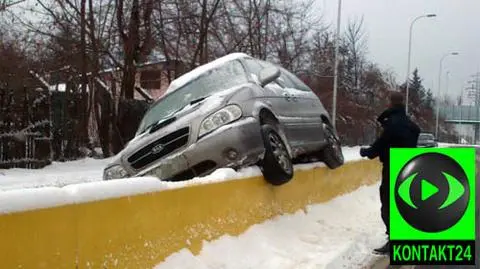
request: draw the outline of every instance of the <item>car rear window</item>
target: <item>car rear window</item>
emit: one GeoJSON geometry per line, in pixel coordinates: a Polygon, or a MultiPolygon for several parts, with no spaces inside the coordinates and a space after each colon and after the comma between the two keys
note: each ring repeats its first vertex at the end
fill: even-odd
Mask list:
{"type": "Polygon", "coordinates": [[[419,139],[426,140],[433,140],[434,138],[435,137],[431,134],[420,134],[419,137],[419,139]]]}

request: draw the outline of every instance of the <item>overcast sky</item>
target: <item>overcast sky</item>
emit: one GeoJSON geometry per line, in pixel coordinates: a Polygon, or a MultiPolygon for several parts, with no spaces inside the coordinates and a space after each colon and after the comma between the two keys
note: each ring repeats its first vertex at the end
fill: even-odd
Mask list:
{"type": "MultiPolygon", "coordinates": [[[[414,23],[412,45],[411,72],[417,66],[420,74],[424,79],[424,85],[437,93],[440,60],[443,55],[452,51],[458,51],[460,55],[447,57],[443,62],[443,69],[442,92],[445,93],[446,87],[446,72],[450,70],[448,88],[449,94],[458,96],[468,85],[467,81],[472,79],[472,75],[480,71],[480,0],[342,0],[342,30],[344,29],[349,19],[360,18],[363,14],[365,29],[368,35],[369,58],[384,68],[391,68],[397,75],[398,81],[404,81],[407,70],[408,43],[409,29],[411,22],[417,16],[429,13],[435,13],[438,17],[421,19],[414,23]]],[[[316,0],[317,7],[326,20],[335,26],[337,14],[338,0],[316,0]]]]}

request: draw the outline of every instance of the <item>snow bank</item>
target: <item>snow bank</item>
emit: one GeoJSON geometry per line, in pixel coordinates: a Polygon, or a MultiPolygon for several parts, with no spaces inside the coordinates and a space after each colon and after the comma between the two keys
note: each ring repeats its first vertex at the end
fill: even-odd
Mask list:
{"type": "Polygon", "coordinates": [[[112,160],[110,158],[104,159],[85,158],[80,160],[65,162],[55,162],[52,164],[41,169],[23,169],[19,168],[11,169],[0,169],[0,193],[7,190],[31,188],[50,187],[60,187],[68,185],[102,180],[104,167],[112,160]]]}
{"type": "MultiPolygon", "coordinates": [[[[163,182],[154,177],[129,178],[107,181],[102,180],[103,168],[109,163],[109,159],[100,160],[87,158],[80,160],[62,163],[55,163],[42,169],[35,170],[23,169],[16,169],[4,170],[0,176],[0,201],[5,201],[0,209],[4,212],[22,211],[37,208],[43,208],[74,203],[81,203],[129,196],[201,184],[216,183],[226,181],[243,179],[263,175],[257,166],[244,168],[237,171],[231,168],[221,168],[204,177],[196,177],[188,181],[176,182],[163,182]],[[38,204],[37,199],[43,200],[38,204]]],[[[343,150],[346,161],[355,161],[363,159],[359,154],[359,147],[345,147],[343,150]]],[[[320,162],[296,165],[294,170],[304,170],[325,166],[320,162]]]]}
{"type": "Polygon", "coordinates": [[[29,189],[23,189],[0,192],[0,214],[3,214],[21,211],[25,211],[46,208],[61,205],[71,204],[71,196],[69,196],[67,192],[59,188],[51,187],[43,187],[45,188],[29,189]]]}
{"type": "MultiPolygon", "coordinates": [[[[369,158],[361,157],[359,153],[361,146],[356,146],[354,147],[343,147],[342,150],[344,156],[345,162],[353,162],[362,160],[366,160],[369,158]]],[[[295,170],[307,170],[319,167],[325,167],[325,164],[322,162],[314,162],[312,163],[295,165],[295,170]]]]}
{"type": "Polygon", "coordinates": [[[468,144],[463,144],[447,143],[438,143],[438,146],[441,147],[474,147],[476,148],[480,147],[480,145],[468,144]]]}
{"type": "Polygon", "coordinates": [[[62,188],[69,196],[73,204],[74,203],[82,203],[115,198],[135,195],[159,191],[164,190],[169,188],[169,185],[153,177],[143,177],[139,178],[129,178],[118,180],[91,182],[87,183],[70,185],[62,188]]]}
{"type": "Polygon", "coordinates": [[[155,269],[207,269],[218,268],[233,269],[256,268],[268,269],[307,268],[360,268],[367,263],[372,249],[384,243],[384,228],[380,218],[379,208],[378,185],[366,187],[361,187],[357,191],[337,198],[327,203],[309,207],[306,213],[300,211],[295,214],[279,216],[269,221],[251,227],[244,233],[237,237],[226,235],[212,242],[205,242],[202,250],[198,256],[194,256],[187,248],[169,256],[166,261],[156,266],[155,269]]]}

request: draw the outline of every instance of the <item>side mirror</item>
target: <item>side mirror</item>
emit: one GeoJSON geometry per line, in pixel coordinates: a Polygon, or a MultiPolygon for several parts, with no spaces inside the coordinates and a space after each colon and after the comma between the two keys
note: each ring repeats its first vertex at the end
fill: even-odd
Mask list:
{"type": "Polygon", "coordinates": [[[276,79],[280,76],[280,72],[279,68],[275,67],[271,66],[273,67],[267,67],[261,70],[258,77],[261,85],[263,87],[276,79]]]}

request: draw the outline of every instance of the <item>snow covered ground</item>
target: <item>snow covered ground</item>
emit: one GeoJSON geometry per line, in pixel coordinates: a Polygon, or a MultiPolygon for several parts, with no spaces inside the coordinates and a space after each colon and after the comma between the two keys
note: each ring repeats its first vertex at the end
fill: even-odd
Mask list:
{"type": "Polygon", "coordinates": [[[110,159],[98,159],[86,158],[84,159],[67,162],[55,162],[52,164],[41,169],[22,169],[18,168],[12,169],[0,169],[0,190],[8,190],[26,188],[53,187],[62,187],[66,185],[87,182],[98,181],[102,179],[103,169],[110,159]]]}
{"type": "Polygon", "coordinates": [[[312,206],[308,208],[307,213],[301,211],[295,214],[280,216],[266,222],[251,227],[244,233],[238,237],[224,236],[214,241],[205,243],[200,254],[195,257],[189,250],[184,249],[168,257],[166,261],[156,266],[155,269],[174,269],[178,268],[189,269],[246,269],[251,268],[274,269],[311,269],[364,268],[374,256],[371,254],[372,249],[384,243],[386,239],[383,224],[380,218],[380,206],[378,192],[378,184],[371,186],[364,186],[349,194],[337,198],[327,203],[312,206]]]}
{"type": "MultiPolygon", "coordinates": [[[[88,158],[69,162],[56,162],[42,169],[37,169],[33,170],[27,169],[0,169],[0,191],[27,188],[52,187],[62,187],[68,185],[87,182],[101,181],[104,167],[109,163],[110,159],[97,159],[88,158]]],[[[261,174],[259,169],[255,167],[251,167],[236,172],[232,169],[219,169],[208,176],[203,178],[198,178],[190,182],[181,184],[199,183],[197,181],[207,182],[224,180],[236,177],[245,177],[259,175],[261,174]]],[[[359,147],[344,147],[343,152],[347,161],[362,159],[359,155],[359,147]]],[[[297,165],[295,169],[307,169],[313,167],[323,166],[323,163],[314,163],[310,164],[305,164],[297,165]]]]}

